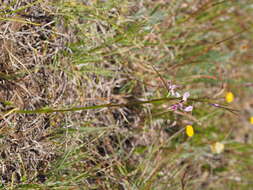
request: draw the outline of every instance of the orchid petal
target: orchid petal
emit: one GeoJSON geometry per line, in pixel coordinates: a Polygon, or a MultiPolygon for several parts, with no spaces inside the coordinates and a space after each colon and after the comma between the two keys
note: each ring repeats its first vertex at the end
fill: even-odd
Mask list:
{"type": "Polygon", "coordinates": [[[177,92],[176,91],[175,96],[178,98],[182,96],[177,92]]]}
{"type": "Polygon", "coordinates": [[[185,110],[183,111],[190,112],[193,110],[193,106],[189,106],[183,109],[185,110]]]}
{"type": "Polygon", "coordinates": [[[186,101],[187,99],[190,95],[190,93],[189,92],[185,92],[183,96],[183,101],[186,101]]]}

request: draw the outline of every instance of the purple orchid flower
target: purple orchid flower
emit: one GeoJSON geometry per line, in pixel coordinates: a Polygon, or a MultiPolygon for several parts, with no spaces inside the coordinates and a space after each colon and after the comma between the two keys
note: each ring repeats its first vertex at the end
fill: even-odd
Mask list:
{"type": "MultiPolygon", "coordinates": [[[[190,95],[190,94],[189,92],[185,92],[183,96],[181,101],[179,103],[173,104],[174,105],[170,106],[170,109],[174,111],[178,110],[182,110],[186,112],[191,112],[193,110],[193,106],[189,105],[191,106],[184,107],[183,103],[187,101],[187,100],[190,95]]],[[[175,85],[172,85],[173,87],[170,89],[174,90],[174,89],[175,85]]],[[[179,92],[178,94],[180,95],[179,92]]]]}
{"type": "Polygon", "coordinates": [[[183,101],[187,101],[187,100],[190,95],[190,93],[189,92],[185,92],[182,99],[183,101]]]}
{"type": "Polygon", "coordinates": [[[193,106],[186,106],[188,107],[184,108],[184,111],[189,112],[191,112],[193,110],[193,106]]]}

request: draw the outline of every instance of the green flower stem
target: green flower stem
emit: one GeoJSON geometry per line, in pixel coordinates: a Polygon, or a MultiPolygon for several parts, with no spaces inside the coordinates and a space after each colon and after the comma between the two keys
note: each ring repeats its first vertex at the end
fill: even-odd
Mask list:
{"type": "MultiPolygon", "coordinates": [[[[65,112],[78,111],[85,110],[98,109],[103,108],[120,107],[133,106],[151,103],[151,104],[155,103],[164,102],[175,100],[179,100],[181,98],[175,98],[169,97],[171,98],[166,97],[168,98],[163,98],[155,99],[144,101],[136,101],[130,102],[126,104],[110,104],[112,103],[106,104],[92,106],[80,107],[63,108],[59,109],[48,108],[44,108],[33,110],[16,110],[12,113],[29,114],[39,114],[46,113],[65,112]]],[[[209,100],[210,99],[204,99],[199,98],[197,99],[193,98],[189,98],[188,101],[196,102],[209,103],[214,103],[209,100]]],[[[229,108],[225,108],[228,109],[229,111],[229,108]]]]}

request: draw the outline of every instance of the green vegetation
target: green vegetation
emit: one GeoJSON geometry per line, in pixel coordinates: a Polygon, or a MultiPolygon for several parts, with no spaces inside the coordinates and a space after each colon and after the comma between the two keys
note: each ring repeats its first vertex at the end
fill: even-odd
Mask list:
{"type": "Polygon", "coordinates": [[[129,0],[36,0],[14,0],[10,2],[4,1],[0,5],[0,189],[30,189],[145,190],[248,189],[252,189],[253,141],[252,128],[253,104],[252,100],[253,86],[252,42],[253,22],[253,2],[249,0],[207,0],[203,1],[187,0],[154,1],[150,0],[137,1],[129,0]]]}

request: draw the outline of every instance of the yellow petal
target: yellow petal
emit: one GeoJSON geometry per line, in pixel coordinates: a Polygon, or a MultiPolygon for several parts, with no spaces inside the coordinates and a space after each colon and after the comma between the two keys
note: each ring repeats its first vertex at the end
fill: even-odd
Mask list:
{"type": "Polygon", "coordinates": [[[253,124],[253,116],[251,116],[250,119],[250,123],[253,124]]]}
{"type": "Polygon", "coordinates": [[[192,126],[191,125],[187,125],[186,128],[186,134],[190,137],[192,137],[194,134],[194,130],[192,126]]]}
{"type": "Polygon", "coordinates": [[[211,145],[211,151],[216,154],[219,154],[223,152],[224,150],[224,144],[219,142],[215,142],[215,143],[211,145]]]}
{"type": "Polygon", "coordinates": [[[229,104],[230,103],[234,101],[234,96],[232,92],[227,92],[226,95],[226,100],[229,104]]]}

